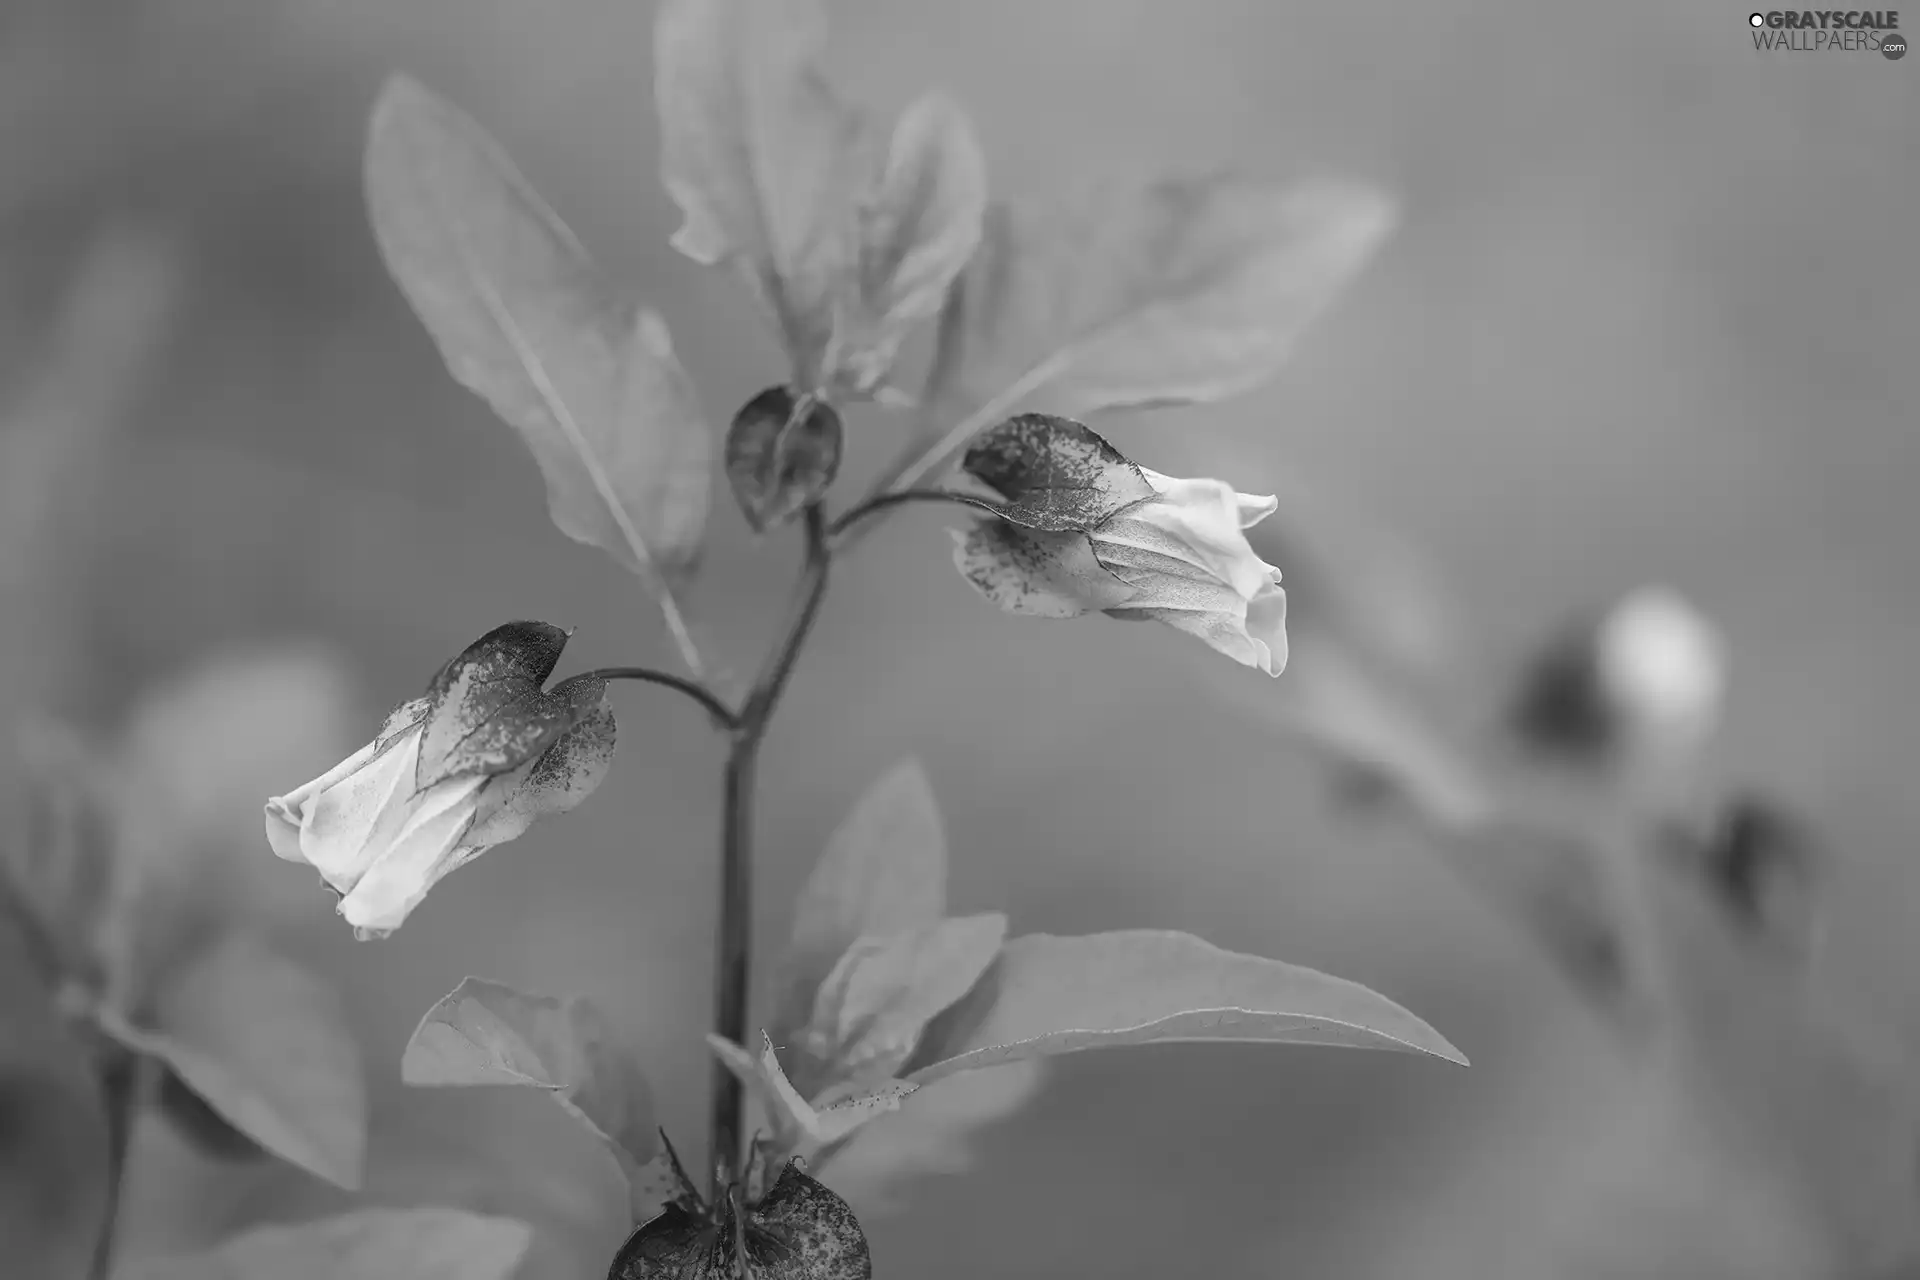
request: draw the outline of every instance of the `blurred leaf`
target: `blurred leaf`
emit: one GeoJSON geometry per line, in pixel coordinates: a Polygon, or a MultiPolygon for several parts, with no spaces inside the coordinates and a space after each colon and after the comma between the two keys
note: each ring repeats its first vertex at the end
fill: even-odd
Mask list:
{"type": "Polygon", "coordinates": [[[233,933],[210,946],[169,977],[158,992],[154,1030],[134,1027],[112,1011],[101,1011],[102,1027],[132,1050],[161,1061],[228,1122],[278,1157],[348,1191],[359,1188],[366,1141],[367,1101],[359,1053],[336,994],[301,967],[246,933],[233,933]]]}
{"type": "Polygon", "coordinates": [[[260,1227],[231,1238],[209,1252],[193,1257],[139,1261],[120,1269],[117,1280],[383,1280],[507,1280],[518,1270],[531,1242],[531,1229],[519,1221],[445,1208],[364,1209],[308,1223],[260,1227]]]}
{"type": "Polygon", "coordinates": [[[984,158],[965,114],[939,94],[927,94],[906,108],[885,146],[868,114],[841,100],[819,66],[828,35],[825,15],[817,0],[666,0],[655,29],[655,94],[662,135],[661,170],[664,184],[685,215],[673,246],[699,263],[735,265],[783,336],[798,390],[870,396],[883,385],[908,330],[937,312],[948,286],[978,245],[986,196],[984,158]]]}
{"type": "Polygon", "coordinates": [[[902,1099],[918,1086],[893,1079],[880,1086],[844,1090],[827,1105],[815,1108],[792,1084],[780,1064],[772,1040],[763,1031],[761,1053],[756,1057],[727,1039],[711,1033],[706,1037],[710,1048],[761,1103],[774,1130],[776,1147],[784,1153],[842,1141],[864,1123],[899,1107],[902,1099]]]}
{"type": "Polygon", "coordinates": [[[1090,530],[1129,505],[1153,498],[1158,493],[1138,467],[1098,434],[1076,421],[1042,414],[1024,414],[1012,418],[976,438],[963,459],[964,472],[997,492],[1005,501],[997,510],[1006,519],[1030,529],[1059,533],[1090,530]]]}
{"type": "Polygon", "coordinates": [[[590,1000],[523,993],[501,983],[468,976],[424,1016],[405,1048],[401,1069],[404,1082],[418,1086],[516,1085],[540,1088],[605,1144],[630,1180],[657,1153],[651,1093],[630,1049],[622,1043],[603,1013],[590,1000]]]}
{"type": "Polygon", "coordinates": [[[995,966],[969,996],[934,1021],[904,1078],[923,1085],[953,1073],[1043,1055],[1149,1042],[1234,1040],[1425,1052],[1464,1065],[1467,1060],[1431,1027],[1398,1005],[1359,984],[1281,962],[1224,951],[1194,936],[1170,931],[1133,930],[1074,937],[1031,935],[1007,941],[995,966]]]}
{"type": "Polygon", "coordinates": [[[1297,700],[1287,726],[1337,765],[1375,775],[1392,795],[1444,830],[1480,826],[1492,817],[1497,802],[1471,761],[1436,731],[1412,703],[1375,678],[1334,643],[1310,642],[1302,644],[1291,684],[1297,700]]]}
{"type": "Polygon", "coordinates": [[[864,793],[827,842],[824,852],[796,899],[790,943],[778,970],[784,982],[778,1025],[783,1035],[806,1024],[819,985],[850,946],[862,936],[895,934],[939,921],[945,914],[947,851],[940,815],[930,784],[918,759],[907,757],[884,774],[864,793]]]}
{"type": "Polygon", "coordinates": [[[449,778],[478,773],[491,776],[511,771],[542,754],[570,725],[571,707],[544,694],[542,686],[556,665],[570,633],[543,622],[519,621],[501,625],[474,642],[441,669],[428,688],[430,707],[423,725],[414,785],[421,791],[449,778]]]}
{"type": "Polygon", "coordinates": [[[137,876],[122,854],[113,809],[108,762],[72,729],[55,721],[34,719],[20,726],[10,758],[18,772],[16,795],[6,814],[13,829],[0,836],[0,896],[9,893],[37,937],[56,957],[62,976],[96,990],[108,980],[115,951],[126,941],[112,936],[119,922],[117,909],[137,876]]]}
{"type": "Polygon", "coordinates": [[[786,338],[801,391],[820,389],[838,294],[854,264],[853,203],[872,169],[871,143],[860,116],[841,102],[815,64],[826,42],[826,18],[817,0],[664,0],[655,25],[655,95],[661,130],[661,173],[665,186],[686,217],[672,244],[701,264],[735,263],[748,280],[786,338]]]}
{"type": "Polygon", "coordinates": [[[107,1199],[108,1129],[92,1061],[56,1009],[48,985],[55,977],[42,964],[6,888],[0,885],[0,1240],[7,1274],[42,1280],[80,1280],[87,1276],[107,1199]]]}
{"type": "Polygon", "coordinates": [[[986,165],[970,121],[960,107],[938,93],[929,93],[910,104],[896,123],[885,167],[876,187],[858,207],[859,249],[853,294],[838,312],[829,364],[856,394],[868,395],[885,380],[911,327],[938,313],[949,287],[979,245],[987,197],[986,165]]]}
{"type": "Polygon", "coordinates": [[[109,931],[119,968],[107,997],[120,1009],[146,1008],[152,982],[236,918],[264,926],[274,915],[308,920],[313,904],[311,881],[261,853],[260,799],[319,763],[342,760],[364,741],[356,686],[338,655],[307,643],[223,648],[146,689],[112,751],[109,783],[120,850],[130,881],[109,931]]]}
{"type": "Polygon", "coordinates": [[[1642,850],[1648,949],[1666,1020],[1663,1061],[1707,1136],[1743,1162],[1762,1161],[1769,1176],[1786,1182],[1816,1218],[1838,1262],[1833,1275],[1907,1275],[1920,1257],[1920,1165],[1920,1105],[1912,1050],[1883,1013],[1819,969],[1808,931],[1821,914],[1824,865],[1835,855],[1815,828],[1771,802],[1740,796],[1707,830],[1668,829],[1642,850]]]}
{"type": "Polygon", "coordinates": [[[668,582],[696,563],[707,513],[712,447],[689,379],[675,357],[665,323],[652,311],[612,305],[600,294],[597,271],[583,247],[476,122],[407,77],[389,81],[374,112],[366,158],[366,187],[374,230],[387,266],[432,334],[456,379],[483,398],[522,435],[545,476],[552,518],[568,537],[603,548],[641,576],[658,601],[688,664],[698,672],[698,658],[668,582]]]}
{"type": "Polygon", "coordinates": [[[1075,418],[1105,408],[1216,400],[1247,391],[1275,371],[1302,330],[1363,266],[1392,224],[1391,206],[1371,189],[1330,183],[1285,187],[1236,176],[1114,183],[1047,207],[992,205],[981,246],[953,287],[942,315],[937,355],[922,398],[923,428],[934,442],[888,474],[880,488],[907,487],[941,469],[981,428],[1027,403],[1075,418]]]}
{"type": "MultiPolygon", "coordinates": [[[[173,323],[187,274],[179,246],[122,216],[133,211],[114,205],[103,230],[91,236],[62,293],[46,344],[21,363],[33,372],[21,387],[8,386],[0,406],[0,651],[8,657],[0,672],[0,726],[26,708],[60,706],[83,693],[92,677],[90,645],[77,641],[87,600],[76,575],[75,552],[95,539],[116,461],[118,435],[144,415],[143,397],[179,327],[173,323]],[[76,637],[65,643],[48,643],[48,636],[76,637]]],[[[0,41],[7,64],[0,72],[10,107],[21,107],[14,92],[38,74],[66,83],[68,69],[37,56],[11,29],[0,41]]],[[[26,114],[0,106],[0,120],[10,136],[43,135],[64,154],[73,150],[68,129],[29,126],[26,114]]],[[[11,165],[3,205],[17,212],[23,174],[11,165]]],[[[8,238],[24,249],[16,224],[8,238]]],[[[43,256],[27,248],[22,258],[43,256]]]]}
{"type": "Polygon", "coordinates": [[[836,476],[841,460],[843,433],[840,417],[830,404],[811,396],[796,397],[787,387],[772,387],[753,398],[736,416],[729,429],[724,448],[724,468],[736,500],[756,533],[784,524],[824,495],[836,476]]]}
{"type": "Polygon", "coordinates": [[[1007,930],[1007,918],[998,912],[945,920],[888,937],[868,936],[855,941],[821,985],[807,1032],[805,1051],[827,1065],[836,1081],[877,1073],[892,1077],[911,1054],[926,1024],[969,992],[998,954],[1007,930]]]}
{"type": "Polygon", "coordinates": [[[198,1150],[215,1158],[234,1161],[251,1161],[269,1154],[253,1138],[236,1128],[208,1103],[171,1072],[163,1072],[153,1098],[155,1109],[198,1150]]]}
{"type": "Polygon", "coordinates": [[[1538,944],[1572,987],[1609,1016],[1638,1015],[1628,962],[1628,941],[1605,872],[1605,850],[1596,836],[1567,823],[1515,812],[1468,757],[1430,726],[1417,707],[1330,642],[1304,645],[1291,687],[1298,698],[1287,725],[1342,772],[1349,789],[1365,783],[1369,800],[1404,806],[1418,828],[1473,890],[1538,944]]]}

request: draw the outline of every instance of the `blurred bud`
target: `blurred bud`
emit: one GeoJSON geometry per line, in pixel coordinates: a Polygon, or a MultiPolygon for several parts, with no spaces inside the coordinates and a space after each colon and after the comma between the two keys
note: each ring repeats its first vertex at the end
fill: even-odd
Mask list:
{"type": "Polygon", "coordinates": [[[1663,588],[1645,588],[1622,599],[1593,625],[1565,635],[1540,654],[1524,678],[1513,716],[1514,731],[1524,742],[1544,750],[1580,756],[1649,752],[1663,756],[1696,752],[1718,727],[1725,687],[1725,644],[1716,627],[1684,598],[1663,588]]]}
{"type": "Polygon", "coordinates": [[[1739,934],[1795,954],[1805,954],[1816,942],[1820,893],[1825,865],[1821,850],[1805,820],[1781,803],[1763,795],[1743,791],[1729,798],[1706,831],[1668,827],[1661,842],[1669,863],[1691,879],[1739,934]]]}
{"type": "Polygon", "coordinates": [[[427,696],[404,704],[389,715],[374,739],[328,772],[265,805],[267,837],[276,856],[312,865],[341,897],[338,909],[362,939],[392,932],[440,879],[493,846],[519,837],[539,817],[572,809],[598,786],[612,765],[616,729],[601,677],[576,676],[543,693],[540,686],[557,661],[566,633],[539,623],[512,623],[489,633],[441,670],[427,696]]]}
{"type": "Polygon", "coordinates": [[[841,460],[843,433],[840,417],[831,405],[811,395],[796,397],[787,387],[779,386],[760,392],[739,411],[729,429],[724,448],[724,469],[739,506],[756,533],[780,526],[825,494],[835,478],[841,460]]]}

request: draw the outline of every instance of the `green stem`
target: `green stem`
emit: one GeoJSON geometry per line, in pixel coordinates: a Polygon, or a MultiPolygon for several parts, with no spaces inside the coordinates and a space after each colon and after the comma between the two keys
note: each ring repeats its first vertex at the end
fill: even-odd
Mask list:
{"type": "Polygon", "coordinates": [[[676,690],[699,704],[720,727],[731,731],[737,727],[738,717],[715,693],[693,679],[649,668],[633,667],[609,667],[596,669],[585,674],[608,680],[626,680],[652,684],[676,690]]]}
{"type": "Polygon", "coordinates": [[[887,491],[864,499],[833,521],[828,530],[828,535],[838,551],[851,541],[857,527],[873,516],[904,504],[918,502],[948,502],[972,506],[998,515],[997,509],[991,502],[976,496],[949,490],[916,488],[887,491]]]}
{"type": "Polygon", "coordinates": [[[108,1139],[105,1197],[100,1228],[89,1273],[91,1280],[108,1280],[113,1271],[116,1239],[134,1121],[141,1095],[142,1061],[135,1055],[115,1053],[105,1065],[99,1080],[108,1139]]]}
{"type": "MultiPolygon", "coordinates": [[[[752,833],[758,753],[771,717],[790,678],[801,649],[814,624],[826,589],[831,558],[824,515],[816,503],[804,512],[806,551],[801,578],[790,617],[762,672],[731,725],[731,745],[723,779],[723,809],[713,1015],[714,1034],[747,1047],[751,960],[752,904],[752,833]]],[[[735,1181],[742,1142],[745,1094],[741,1081],[723,1063],[714,1062],[710,1142],[715,1204],[724,1203],[735,1181]]]]}

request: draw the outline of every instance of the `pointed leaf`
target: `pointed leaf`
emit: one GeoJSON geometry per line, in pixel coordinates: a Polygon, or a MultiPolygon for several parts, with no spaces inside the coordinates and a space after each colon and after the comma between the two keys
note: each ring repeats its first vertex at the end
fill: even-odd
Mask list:
{"type": "Polygon", "coordinates": [[[865,934],[889,935],[938,921],[944,916],[947,861],[945,836],[932,788],[918,759],[906,758],[889,770],[864,793],[834,833],[796,901],[790,944],[780,969],[785,985],[778,1026],[783,1035],[805,1024],[818,986],[848,947],[865,934]]]}
{"type": "Polygon", "coordinates": [[[870,395],[884,382],[910,329],[940,311],[948,288],[979,245],[987,196],[985,160],[970,122],[957,104],[932,92],[911,103],[896,123],[884,169],[876,188],[862,202],[858,211],[859,246],[853,293],[837,317],[829,378],[837,376],[852,394],[870,395]]]}
{"type": "Polygon", "coordinates": [[[806,1038],[806,1051],[818,1061],[830,1064],[837,1078],[862,1077],[872,1072],[892,1076],[912,1052],[926,1024],[970,991],[998,954],[1006,934],[1007,918],[997,912],[950,919],[888,937],[865,936],[850,947],[820,988],[806,1038]]]}
{"type": "Polygon", "coordinates": [[[875,162],[862,119],[841,102],[816,64],[826,41],[826,21],[817,0],[664,0],[655,25],[655,95],[661,130],[661,173],[665,186],[686,217],[673,245],[696,262],[736,264],[785,335],[801,390],[819,389],[837,298],[854,263],[853,200],[864,188],[875,162]]]}
{"type": "Polygon", "coordinates": [[[340,1280],[508,1280],[519,1268],[533,1237],[530,1228],[519,1221],[447,1208],[364,1209],[312,1222],[254,1228],[195,1258],[140,1259],[119,1275],[123,1280],[340,1280]]]}
{"type": "Polygon", "coordinates": [[[556,665],[570,633],[542,622],[514,622],[498,627],[470,645],[435,676],[427,695],[431,708],[424,720],[415,784],[421,791],[449,778],[472,774],[494,775],[510,771],[543,753],[568,727],[567,708],[547,698],[541,687],[556,665]]]}
{"type": "Polygon", "coordinates": [[[137,1028],[110,1013],[102,1013],[102,1027],[135,1051],[159,1060],[228,1123],[280,1158],[350,1191],[359,1187],[366,1140],[367,1100],[360,1056],[336,994],[315,977],[250,934],[231,934],[190,960],[159,991],[154,1029],[137,1028]]]}
{"type": "Polygon", "coordinates": [[[814,396],[797,397],[785,386],[770,388],[751,399],[732,422],[724,447],[724,467],[735,498],[753,529],[758,533],[785,523],[825,495],[840,466],[843,437],[841,419],[832,406],[814,396]]]}
{"type": "Polygon", "coordinates": [[[690,665],[698,662],[667,580],[697,560],[707,512],[712,448],[690,380],[675,357],[665,323],[651,311],[610,303],[584,248],[477,123],[409,78],[397,77],[386,85],[373,116],[366,158],[367,199],[376,237],[387,266],[434,338],[455,378],[486,401],[523,437],[545,477],[552,519],[566,536],[604,549],[640,576],[656,597],[690,665]]]}
{"type": "Polygon", "coordinates": [[[921,402],[931,445],[888,476],[886,487],[909,487],[944,466],[980,428],[1029,403],[1076,418],[1102,408],[1216,400],[1248,391],[1275,371],[1300,333],[1367,261],[1392,224],[1390,204],[1372,190],[1337,183],[1284,187],[1237,176],[1115,182],[1048,207],[997,205],[989,209],[982,244],[951,293],[942,316],[939,351],[921,402]]]}
{"type": "Polygon", "coordinates": [[[963,459],[963,470],[1004,498],[998,514],[1023,527],[1050,532],[1088,531],[1127,507],[1152,498],[1158,493],[1141,469],[1095,432],[1075,421],[1043,414],[1023,414],[1010,419],[977,438],[963,459]]]}
{"type": "Polygon", "coordinates": [[[1045,1055],[1149,1042],[1234,1040],[1419,1051],[1464,1064],[1466,1059],[1431,1027],[1393,1002],[1356,983],[1285,963],[1222,950],[1190,934],[1136,929],[1071,938],[1034,934],[1006,942],[995,966],[974,992],[931,1025],[905,1078],[922,1085],[960,1071],[1045,1055]]]}
{"type": "Polygon", "coordinates": [[[624,1045],[597,1006],[584,999],[528,994],[496,982],[468,976],[424,1016],[404,1051],[401,1071],[404,1082],[419,1086],[519,1085],[543,1089],[608,1147],[630,1178],[655,1154],[657,1143],[650,1092],[629,1048],[624,1045]]]}

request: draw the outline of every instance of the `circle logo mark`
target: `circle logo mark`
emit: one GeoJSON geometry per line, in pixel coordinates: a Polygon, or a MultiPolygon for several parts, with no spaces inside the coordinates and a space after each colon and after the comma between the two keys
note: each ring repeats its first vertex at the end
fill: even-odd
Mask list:
{"type": "Polygon", "coordinates": [[[1757,28],[1764,26],[1765,22],[1765,16],[1761,13],[1755,12],[1750,15],[1749,22],[1752,27],[1757,28]]]}

